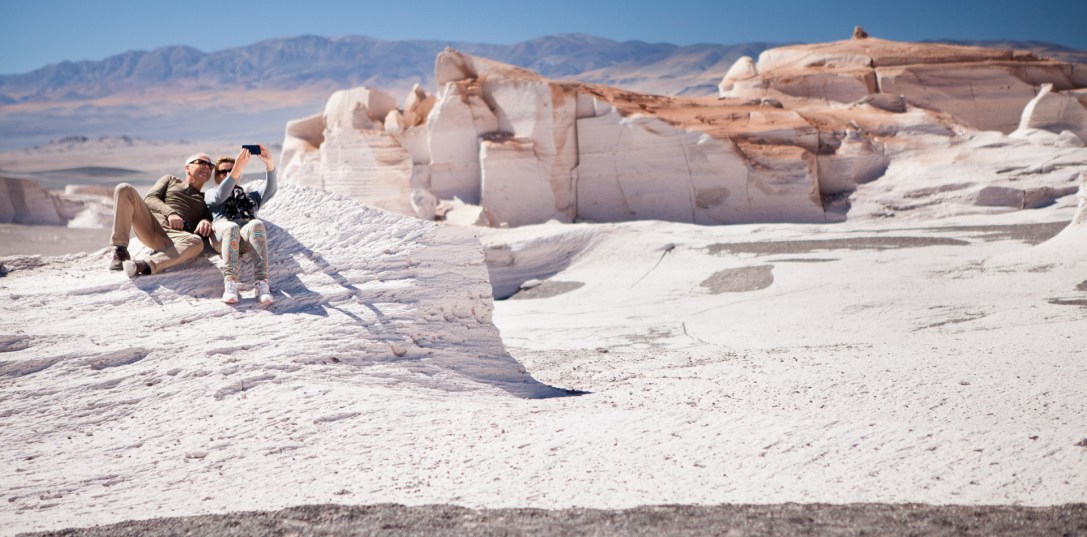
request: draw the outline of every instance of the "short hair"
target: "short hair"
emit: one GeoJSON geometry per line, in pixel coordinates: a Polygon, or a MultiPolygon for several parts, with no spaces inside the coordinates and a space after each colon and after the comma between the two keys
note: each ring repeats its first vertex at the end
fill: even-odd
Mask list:
{"type": "Polygon", "coordinates": [[[206,153],[200,152],[201,153],[196,153],[186,158],[184,164],[187,165],[196,160],[202,160],[206,159],[206,160],[210,161],[211,159],[210,155],[206,153]]]}
{"type": "Polygon", "coordinates": [[[226,156],[219,156],[215,162],[215,166],[217,169],[219,165],[225,162],[234,163],[235,163],[235,158],[226,156]]]}

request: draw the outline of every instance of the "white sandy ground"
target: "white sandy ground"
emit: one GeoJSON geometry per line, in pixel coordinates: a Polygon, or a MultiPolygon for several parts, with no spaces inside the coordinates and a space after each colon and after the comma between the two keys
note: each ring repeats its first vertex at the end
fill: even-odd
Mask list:
{"type": "MultiPolygon", "coordinates": [[[[493,302],[483,252],[473,232],[392,216],[335,196],[286,185],[262,214],[271,225],[275,306],[259,308],[250,294],[237,308],[218,302],[222,282],[211,260],[135,281],[105,270],[107,251],[50,258],[5,258],[10,273],[0,279],[0,533],[4,534],[168,516],[276,509],[297,504],[448,503],[471,507],[617,508],[664,503],[892,502],[1047,505],[1087,501],[1087,232],[1076,227],[1039,246],[1022,239],[1042,232],[1030,224],[1068,222],[1076,211],[1075,195],[1043,209],[1019,211],[988,209],[951,217],[935,207],[884,219],[866,218],[871,202],[900,188],[893,175],[863,188],[845,224],[700,226],[654,222],[533,226],[509,230],[476,230],[489,256],[506,252],[550,275],[533,298],[493,302]]],[[[498,284],[510,274],[499,268],[491,276],[498,284]]]]}

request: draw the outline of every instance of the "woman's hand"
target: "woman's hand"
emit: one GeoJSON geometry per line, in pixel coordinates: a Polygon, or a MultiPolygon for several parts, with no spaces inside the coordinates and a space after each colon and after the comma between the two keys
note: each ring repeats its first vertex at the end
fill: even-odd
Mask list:
{"type": "Polygon", "coordinates": [[[275,169],[275,165],[272,157],[267,147],[263,145],[260,145],[261,153],[257,156],[264,162],[267,172],[271,172],[275,169]]]}
{"type": "Polygon", "coordinates": [[[243,172],[252,154],[247,149],[243,148],[236,157],[230,176],[240,183],[240,181],[243,176],[243,172]]]}

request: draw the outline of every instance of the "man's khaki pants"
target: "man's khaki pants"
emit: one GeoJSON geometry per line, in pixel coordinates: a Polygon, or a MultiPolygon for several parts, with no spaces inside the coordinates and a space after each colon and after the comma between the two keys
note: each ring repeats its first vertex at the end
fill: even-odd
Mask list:
{"type": "Polygon", "coordinates": [[[115,211],[111,245],[128,247],[130,234],[134,231],[140,242],[153,250],[152,255],[145,260],[155,274],[198,257],[203,252],[203,239],[198,235],[180,230],[174,230],[169,228],[165,218],[159,219],[153,214],[135,188],[126,183],[120,183],[115,189],[115,211]]]}

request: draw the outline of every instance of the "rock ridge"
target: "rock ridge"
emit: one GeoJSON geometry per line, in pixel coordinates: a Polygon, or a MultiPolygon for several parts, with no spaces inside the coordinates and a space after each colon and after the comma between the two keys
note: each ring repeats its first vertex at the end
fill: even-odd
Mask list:
{"type": "Polygon", "coordinates": [[[392,96],[368,86],[334,93],[323,113],[289,123],[284,144],[284,179],[337,191],[395,212],[465,224],[516,226],[546,222],[660,220],[706,224],[769,222],[831,222],[845,220],[856,186],[880,178],[897,155],[912,147],[947,144],[976,130],[981,116],[1016,128],[1071,132],[1075,138],[1086,128],[1079,89],[1087,85],[1087,72],[1079,66],[1038,58],[1033,53],[936,44],[897,43],[871,37],[819,45],[784,47],[763,51],[757,64],[749,58],[740,58],[724,77],[719,98],[650,95],[597,84],[550,80],[529,70],[447,48],[435,58],[436,94],[415,86],[400,110],[392,96]],[[1011,75],[1021,76],[1012,97],[1000,93],[1011,75]],[[961,71],[987,73],[981,80],[962,82],[961,71]],[[934,80],[917,78],[918,69],[931,69],[934,80]],[[880,90],[892,87],[906,91],[900,95],[880,90]]]}

